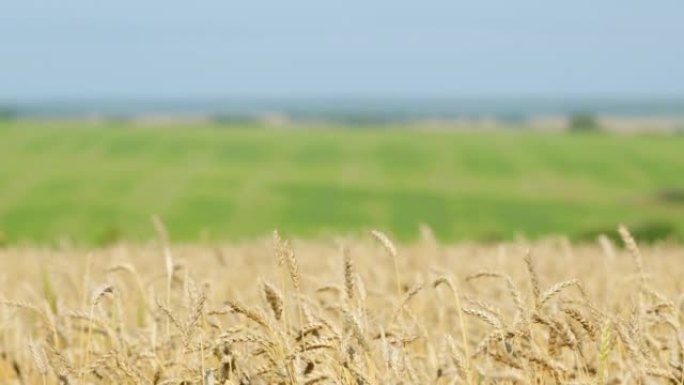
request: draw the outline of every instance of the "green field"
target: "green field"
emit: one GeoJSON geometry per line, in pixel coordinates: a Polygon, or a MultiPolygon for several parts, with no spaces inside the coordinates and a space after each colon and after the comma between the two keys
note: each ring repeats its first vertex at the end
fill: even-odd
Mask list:
{"type": "Polygon", "coordinates": [[[50,242],[65,238],[76,242],[101,243],[119,239],[146,240],[154,235],[149,216],[158,213],[176,241],[242,239],[262,235],[277,227],[290,236],[309,236],[335,232],[355,232],[379,226],[401,239],[416,238],[418,223],[426,222],[440,239],[493,239],[563,233],[579,238],[614,228],[618,222],[626,223],[645,235],[684,237],[684,136],[575,135],[525,132],[463,133],[383,127],[268,129],[255,125],[225,125],[142,127],[123,122],[102,123],[17,121],[0,123],[0,231],[5,242],[35,241],[50,242]]]}

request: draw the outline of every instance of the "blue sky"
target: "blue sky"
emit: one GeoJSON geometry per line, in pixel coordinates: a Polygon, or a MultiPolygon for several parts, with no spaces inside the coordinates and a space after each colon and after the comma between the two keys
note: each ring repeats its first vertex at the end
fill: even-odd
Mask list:
{"type": "Polygon", "coordinates": [[[426,97],[587,96],[684,96],[684,1],[680,0],[509,1],[367,0],[326,1],[322,0],[252,1],[209,0],[187,1],[165,0],[1,0],[0,5],[0,99],[93,98],[123,97],[164,98],[225,97],[426,97]]]}

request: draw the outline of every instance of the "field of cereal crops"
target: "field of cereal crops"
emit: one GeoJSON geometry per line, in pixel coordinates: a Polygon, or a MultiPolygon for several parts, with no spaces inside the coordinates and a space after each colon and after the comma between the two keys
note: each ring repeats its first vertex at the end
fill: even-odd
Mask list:
{"type": "Polygon", "coordinates": [[[684,135],[576,135],[530,132],[461,132],[405,126],[355,127],[308,126],[277,129],[247,124],[198,123],[190,126],[168,123],[150,127],[129,121],[44,121],[18,120],[0,122],[0,243],[15,244],[26,241],[54,244],[66,239],[78,244],[105,245],[121,240],[144,241],[154,238],[149,221],[150,215],[161,215],[175,241],[253,239],[278,228],[285,234],[301,237],[350,233],[380,226],[400,240],[415,240],[419,223],[428,224],[440,240],[511,240],[519,233],[532,239],[550,234],[566,234],[574,239],[593,239],[599,232],[609,232],[617,222],[629,224],[637,238],[648,240],[684,236],[684,135]]]}
{"type": "Polygon", "coordinates": [[[682,248],[670,242],[638,246],[624,228],[618,244],[603,236],[593,244],[572,245],[565,237],[549,238],[531,243],[521,240],[493,245],[439,243],[425,226],[420,239],[410,243],[395,243],[378,230],[357,238],[343,237],[286,241],[279,236],[245,243],[169,245],[162,225],[157,223],[161,241],[148,244],[120,244],[98,249],[15,247],[0,249],[0,383],[7,384],[561,384],[680,384],[684,378],[682,248]]]}

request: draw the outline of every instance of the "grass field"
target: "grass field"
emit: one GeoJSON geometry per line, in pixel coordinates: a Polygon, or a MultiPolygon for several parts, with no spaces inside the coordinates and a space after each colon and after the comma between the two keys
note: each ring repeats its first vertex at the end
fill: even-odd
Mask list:
{"type": "Polygon", "coordinates": [[[430,224],[439,239],[511,239],[517,232],[532,237],[550,233],[565,233],[574,238],[592,237],[595,232],[613,228],[616,223],[629,223],[637,236],[684,236],[684,136],[653,136],[577,135],[526,132],[466,133],[403,129],[399,127],[359,127],[344,129],[267,129],[257,126],[217,125],[142,127],[123,122],[104,123],[15,121],[0,123],[0,231],[5,242],[30,241],[52,242],[65,237],[78,242],[103,243],[122,238],[142,241],[154,235],[149,216],[156,213],[163,218],[174,240],[241,239],[262,235],[277,227],[287,235],[314,236],[322,233],[357,232],[362,228],[383,227],[399,239],[415,238],[419,222],[430,224]]]}
{"type": "Polygon", "coordinates": [[[600,243],[571,246],[564,237],[531,243],[521,240],[495,245],[437,243],[426,231],[419,242],[396,245],[380,232],[358,238],[337,237],[337,243],[328,240],[287,242],[281,239],[210,245],[120,244],[94,249],[15,247],[0,249],[0,383],[10,385],[166,384],[171,385],[388,385],[447,385],[684,384],[684,282],[683,247],[664,243],[639,248],[624,230],[625,249],[604,238],[600,243]]]}

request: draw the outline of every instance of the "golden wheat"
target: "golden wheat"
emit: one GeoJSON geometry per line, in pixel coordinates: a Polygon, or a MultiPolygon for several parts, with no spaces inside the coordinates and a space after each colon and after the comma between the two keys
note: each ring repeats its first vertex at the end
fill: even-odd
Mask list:
{"type": "Polygon", "coordinates": [[[371,238],[347,239],[340,255],[339,243],[327,241],[287,241],[274,232],[271,248],[267,240],[225,245],[184,245],[170,243],[161,223],[156,223],[161,243],[144,245],[121,244],[96,250],[21,247],[0,249],[0,384],[331,384],[349,385],[372,384],[682,384],[684,376],[684,290],[684,248],[675,244],[638,245],[624,227],[619,229],[626,246],[624,250],[603,236],[596,244],[569,245],[564,238],[528,243],[522,240],[500,245],[438,244],[431,235],[411,244],[394,244],[386,234],[374,230],[371,238]]]}

